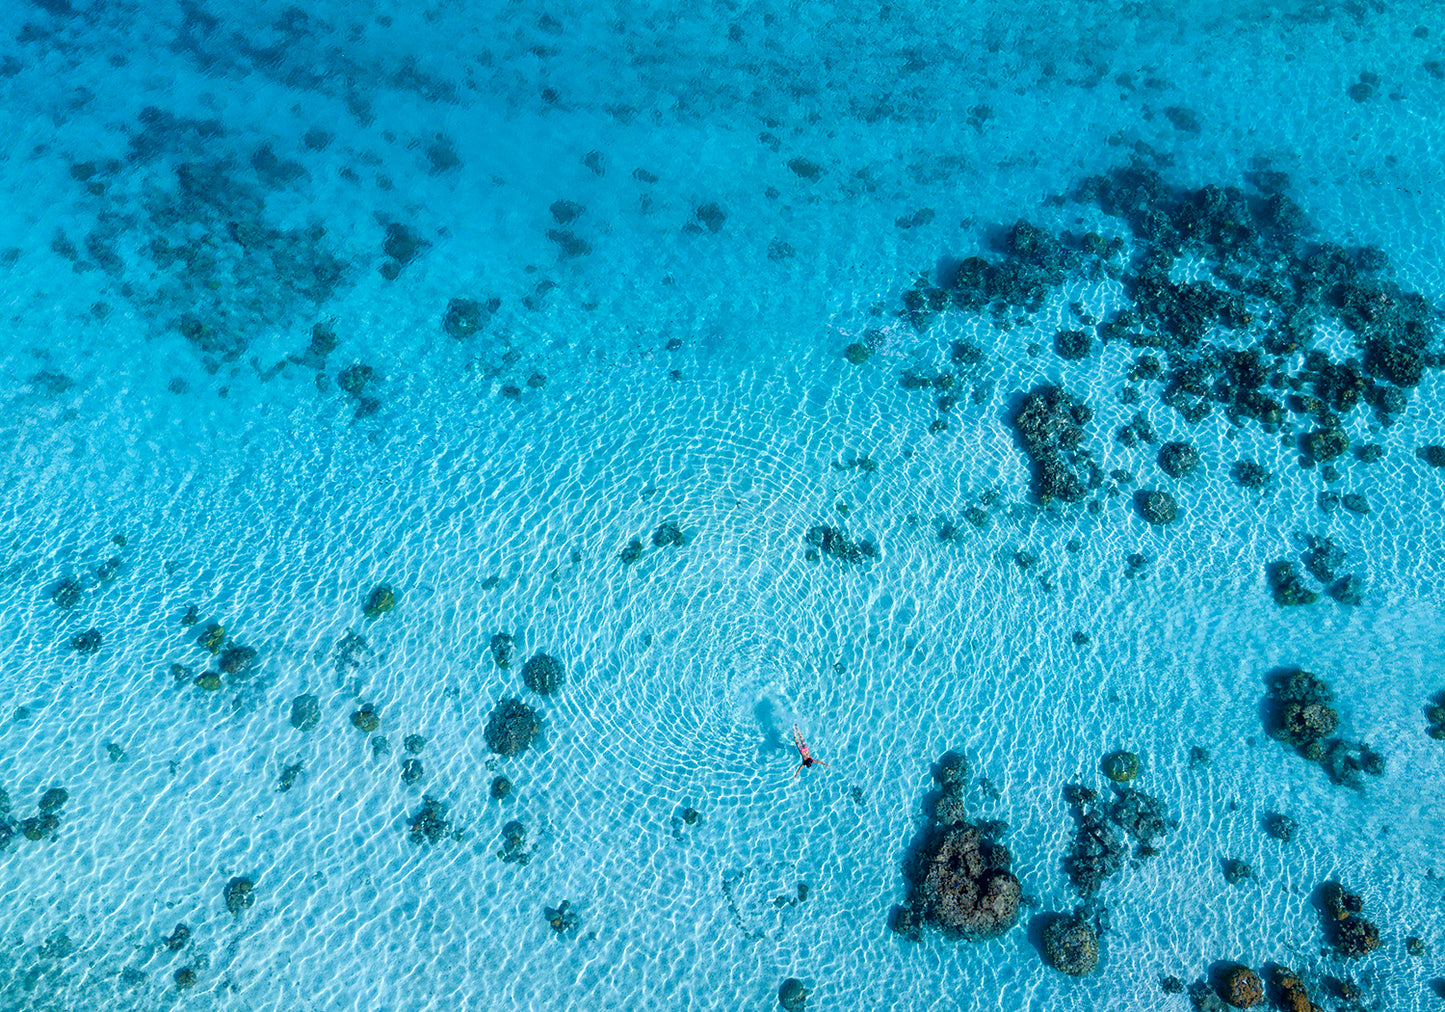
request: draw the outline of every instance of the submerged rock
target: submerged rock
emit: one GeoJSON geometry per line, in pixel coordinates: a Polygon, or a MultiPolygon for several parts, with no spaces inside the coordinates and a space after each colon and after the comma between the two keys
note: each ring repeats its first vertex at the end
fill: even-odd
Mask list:
{"type": "Polygon", "coordinates": [[[374,732],[380,727],[381,721],[374,704],[368,702],[363,704],[360,708],[351,715],[351,723],[359,730],[367,734],[374,732]]]}
{"type": "Polygon", "coordinates": [[[1432,467],[1445,468],[1445,447],[1437,444],[1430,444],[1419,447],[1416,451],[1416,457],[1432,467]]]}
{"type": "Polygon", "coordinates": [[[524,865],[530,861],[531,853],[525,849],[526,837],[526,828],[519,820],[511,820],[504,825],[502,829],[503,846],[495,855],[504,862],[524,865]]]}
{"type": "Polygon", "coordinates": [[[655,547],[665,547],[669,546],[680,547],[686,544],[686,536],[679,524],[675,521],[668,520],[661,523],[654,531],[651,537],[652,542],[655,547]]]}
{"type": "Polygon", "coordinates": [[[394,264],[394,269],[389,278],[393,279],[400,268],[411,262],[431,246],[430,242],[424,239],[416,232],[405,224],[397,222],[390,222],[385,225],[386,235],[383,245],[383,251],[394,264]]]}
{"type": "Polygon", "coordinates": [[[1154,839],[1167,833],[1171,825],[1167,818],[1167,810],[1162,800],[1135,789],[1115,788],[1116,796],[1109,808],[1109,818],[1142,844],[1152,844],[1154,839]]]}
{"type": "Polygon", "coordinates": [[[1255,874],[1253,867],[1243,860],[1236,858],[1225,858],[1221,863],[1221,870],[1226,881],[1233,886],[1239,886],[1253,879],[1255,874]]]}
{"type": "Polygon", "coordinates": [[[1320,598],[1318,592],[1311,589],[1305,584],[1295,563],[1286,559],[1271,563],[1266,569],[1275,602],[1282,606],[1295,606],[1312,604],[1320,598]]]}
{"type": "Polygon", "coordinates": [[[318,697],[311,694],[300,694],[293,699],[290,712],[290,722],[293,728],[305,732],[312,730],[319,724],[321,713],[318,697]]]}
{"type": "Polygon", "coordinates": [[[448,335],[459,341],[464,341],[476,335],[481,330],[500,307],[500,299],[494,297],[484,302],[465,298],[453,298],[449,302],[442,321],[443,328],[448,335]]]}
{"type": "Polygon", "coordinates": [[[197,644],[212,654],[218,654],[225,640],[225,629],[217,623],[209,623],[197,638],[197,644]]]}
{"type": "Polygon", "coordinates": [[[1105,756],[1101,764],[1102,772],[1111,780],[1117,783],[1125,783],[1131,781],[1138,775],[1140,768],[1140,761],[1138,755],[1128,751],[1118,750],[1105,756]]]}
{"type": "Polygon", "coordinates": [[[362,661],[361,657],[369,650],[366,638],[349,629],[338,642],[334,654],[334,663],[338,677],[343,677],[361,665],[362,661]]]}
{"type": "Polygon", "coordinates": [[[1198,472],[1201,466],[1200,455],[1193,445],[1184,441],[1171,441],[1162,445],[1157,455],[1157,462],[1160,468],[1171,477],[1178,478],[1188,477],[1198,472]]]}
{"type": "Polygon", "coordinates": [[[539,653],[528,659],[523,668],[523,681],[528,688],[540,695],[549,695],[560,687],[564,678],[564,669],[560,661],[545,653],[539,653]]]}
{"type": "MultiPolygon", "coordinates": [[[[1288,194],[1283,173],[1251,172],[1246,186],[1175,187],[1151,169],[1132,164],[1081,181],[1069,196],[1097,208],[1127,230],[1125,236],[1054,234],[1027,222],[997,227],[996,256],[971,256],[958,263],[940,290],[924,279],[903,292],[901,316],[924,330],[939,313],[952,309],[1004,321],[1011,311],[1041,309],[1049,294],[1073,279],[1092,284],[1107,276],[1121,283],[1127,304],[1101,322],[1076,307],[1079,329],[1056,334],[1055,350],[1066,359],[1086,356],[1095,335],[1107,345],[1117,341],[1152,351],[1121,370],[1109,368],[1106,387],[1122,372],[1130,385],[1122,392],[1138,397],[1139,385],[1161,380],[1160,400],[1191,426],[1218,412],[1240,430],[1252,423],[1287,446],[1296,442],[1308,467],[1339,458],[1351,447],[1345,433],[1357,429],[1350,416],[1356,407],[1373,409],[1375,422],[1387,426],[1407,408],[1409,391],[1445,362],[1437,347],[1438,317],[1429,299],[1389,281],[1390,262],[1381,251],[1324,241],[1288,194]],[[1336,359],[1317,339],[1321,331],[1344,331],[1356,346],[1336,359]],[[1185,262],[1203,267],[1183,277],[1179,268],[1185,262]],[[1285,359],[1299,354],[1303,369],[1285,359]]],[[[1076,493],[1085,467],[1065,449],[1035,456],[1035,491],[1041,503],[1057,497],[1055,489],[1076,493]]],[[[1198,453],[1181,437],[1182,456],[1161,458],[1160,467],[1177,479],[1198,468],[1198,453]]],[[[1259,466],[1234,471],[1244,487],[1263,487],[1268,474],[1259,466]]],[[[1193,112],[1172,106],[1166,116],[1181,130],[1197,129],[1193,112]]],[[[1418,451],[1424,463],[1445,468],[1445,447],[1433,446],[1418,451]]],[[[1129,446],[1156,442],[1129,425],[1118,432],[1129,446]]],[[[1350,88],[1358,96],[1379,88],[1373,77],[1350,88]]],[[[1427,61],[1430,73],[1440,77],[1438,61],[1427,61]]]]}
{"type": "Polygon", "coordinates": [[[780,986],[778,993],[779,1006],[788,1012],[801,1012],[805,1009],[809,992],[800,979],[796,978],[786,978],[780,986]]]}
{"type": "Polygon", "coordinates": [[[937,781],[946,788],[952,786],[966,787],[969,780],[969,765],[966,756],[950,749],[939,758],[934,771],[934,776],[937,781]]]}
{"type": "Polygon", "coordinates": [[[513,637],[505,632],[500,632],[493,635],[490,642],[490,652],[497,667],[503,670],[509,670],[515,646],[513,637]]]}
{"type": "MultiPolygon", "coordinates": [[[[1097,807],[1077,807],[1075,811],[1076,827],[1073,845],[1064,862],[1065,870],[1074,886],[1085,895],[1096,893],[1107,879],[1120,871],[1128,854],[1128,846],[1122,836],[1097,807]]],[[[1092,800],[1083,795],[1075,795],[1080,805],[1092,800]]]]}
{"type": "Polygon", "coordinates": [[[1320,896],[1327,939],[1338,954],[1347,958],[1357,958],[1377,949],[1380,943],[1379,930],[1374,923],[1363,916],[1363,902],[1361,897],[1343,888],[1339,883],[1331,881],[1324,884],[1320,896]]]}
{"type": "Polygon", "coordinates": [[[394,592],[387,585],[377,585],[370,593],[363,608],[364,616],[373,619],[393,609],[396,603],[394,592]]]}
{"type": "Polygon", "coordinates": [[[429,795],[424,795],[421,806],[408,822],[408,835],[411,842],[418,844],[424,842],[435,844],[452,831],[452,823],[447,819],[448,806],[443,802],[429,795]]]}
{"type": "Polygon", "coordinates": [[[1298,822],[1287,814],[1271,812],[1265,814],[1262,820],[1262,824],[1267,835],[1282,842],[1291,842],[1298,833],[1298,822]]]}
{"type": "Polygon", "coordinates": [[[237,916],[254,904],[254,881],[247,877],[233,877],[228,883],[224,891],[225,904],[229,912],[233,915],[237,916]]]}
{"type": "Polygon", "coordinates": [[[1427,724],[1426,732],[1429,737],[1435,740],[1445,740],[1445,692],[1440,692],[1435,694],[1425,708],[1424,712],[1427,724]]]}
{"type": "MultiPolygon", "coordinates": [[[[53,813],[46,813],[37,816],[21,820],[18,824],[19,831],[30,841],[39,841],[52,838],[61,825],[61,821],[58,815],[53,813]]],[[[12,832],[10,824],[6,823],[5,828],[6,833],[12,832]]],[[[8,835],[3,838],[8,841],[8,835]]]]}
{"type": "Polygon", "coordinates": [[[564,900],[557,908],[544,907],[544,915],[549,925],[558,936],[574,936],[581,927],[580,915],[568,900],[564,900]]]}
{"type": "Polygon", "coordinates": [[[98,651],[102,645],[103,641],[102,633],[95,627],[72,637],[69,645],[74,652],[82,656],[88,656],[98,651]]]}
{"type": "Polygon", "coordinates": [[[1200,979],[1188,985],[1187,991],[1192,1009],[1196,1012],[1227,1012],[1226,1007],[1216,993],[1204,980],[1200,979]]]}
{"type": "Polygon", "coordinates": [[[222,650],[218,661],[218,665],[221,671],[237,679],[243,679],[252,675],[259,653],[253,648],[245,646],[240,646],[233,643],[222,650]]]}
{"type": "Polygon", "coordinates": [[[278,781],[277,788],[278,792],[288,792],[302,772],[304,764],[301,760],[283,768],[278,781]]]}
{"type": "Polygon", "coordinates": [[[1329,595],[1340,604],[1346,606],[1358,606],[1363,602],[1365,590],[1363,580],[1355,574],[1347,574],[1331,584],[1328,588],[1329,595]]]}
{"type": "Polygon", "coordinates": [[[1298,975],[1284,966],[1270,967],[1271,987],[1275,1004],[1286,1012],[1314,1012],[1317,1007],[1313,1005],[1298,975]]]}
{"type": "Polygon", "coordinates": [[[549,208],[554,219],[559,225],[567,225],[573,222],[585,212],[584,205],[568,199],[559,199],[551,204],[549,208]]]}
{"type": "Polygon", "coordinates": [[[515,698],[507,698],[498,703],[490,715],[484,733],[485,740],[491,751],[504,756],[516,755],[526,750],[532,743],[540,729],[540,722],[534,710],[515,698]]]}
{"type": "Polygon", "coordinates": [[[1243,488],[1258,491],[1267,487],[1272,477],[1271,472],[1260,463],[1250,460],[1240,460],[1233,465],[1230,474],[1236,484],[1243,488]]]}
{"type": "Polygon", "coordinates": [[[343,369],[337,374],[336,381],[338,388],[348,395],[358,399],[364,396],[368,388],[376,379],[376,372],[371,366],[360,363],[355,363],[343,369]]]}
{"type": "Polygon", "coordinates": [[[962,783],[953,782],[945,784],[937,799],[934,801],[931,814],[934,822],[940,826],[947,826],[965,823],[968,817],[965,793],[966,781],[962,783]]]}
{"type": "Polygon", "coordinates": [[[1059,357],[1067,360],[1076,361],[1087,358],[1092,350],[1092,339],[1089,333],[1083,330],[1062,330],[1056,333],[1054,340],[1054,350],[1059,357]]]}
{"type": "Polygon", "coordinates": [[[1082,976],[1092,973],[1097,968],[1099,957],[1099,941],[1097,932],[1085,919],[1077,914],[1071,916],[1054,915],[1043,928],[1042,936],[1043,952],[1046,962],[1056,970],[1074,976],[1082,976]]]}
{"type": "Polygon", "coordinates": [[[79,581],[73,578],[67,578],[60,581],[50,592],[51,602],[60,610],[70,610],[80,603],[83,595],[83,589],[79,581]]]}
{"type": "Polygon", "coordinates": [[[867,559],[876,559],[879,553],[877,547],[872,541],[866,540],[853,541],[844,530],[825,525],[816,525],[807,530],[806,539],[808,544],[820,550],[823,554],[847,563],[857,564],[867,559]]]}
{"type": "Polygon", "coordinates": [[[1016,923],[1022,896],[1019,881],[1010,871],[1012,856],[999,839],[1008,826],[1001,822],[967,822],[963,813],[963,793],[968,781],[968,764],[962,755],[949,750],[934,767],[934,777],[944,788],[941,798],[932,799],[929,807],[930,823],[915,840],[905,863],[905,874],[910,886],[906,903],[894,908],[889,918],[892,930],[914,940],[921,938],[923,925],[932,925],[949,937],[974,941],[997,937],[1016,923]]]}
{"type": "Polygon", "coordinates": [[[1263,983],[1258,975],[1252,969],[1235,963],[1225,971],[1219,983],[1219,995],[1225,1003],[1235,1008],[1250,1008],[1263,1004],[1265,999],[1263,983]]]}
{"type": "Polygon", "coordinates": [[[979,827],[963,823],[943,831],[921,862],[922,877],[915,887],[912,903],[926,921],[950,936],[973,941],[997,937],[1016,924],[1022,892],[1019,880],[1010,873],[1011,855],[1005,847],[987,838],[979,827]]]}
{"type": "Polygon", "coordinates": [[[1312,431],[1304,436],[1302,441],[1305,451],[1315,460],[1322,463],[1335,460],[1347,452],[1350,444],[1348,436],[1338,427],[1328,427],[1312,431]]]}
{"type": "Polygon", "coordinates": [[[1319,763],[1333,783],[1361,790],[1364,785],[1363,774],[1380,777],[1385,771],[1385,761],[1383,756],[1362,742],[1352,742],[1337,738],[1326,743],[1319,763]]]}
{"type": "Polygon", "coordinates": [[[1322,742],[1339,727],[1339,714],[1329,705],[1335,696],[1329,686],[1314,675],[1301,669],[1292,668],[1278,670],[1269,677],[1266,701],[1266,729],[1270,736],[1293,747],[1308,759],[1317,760],[1323,756],[1322,742]]]}
{"type": "Polygon", "coordinates": [[[1166,526],[1174,522],[1178,514],[1178,503],[1172,495],[1161,490],[1139,490],[1134,497],[1134,505],[1140,516],[1152,525],[1166,526]]]}
{"type": "Polygon", "coordinates": [[[1087,493],[1090,480],[1090,470],[1080,452],[1084,437],[1084,427],[1092,418],[1092,410],[1057,386],[1044,386],[1029,394],[1013,418],[1014,428],[1033,464],[1033,491],[1036,500],[1043,506],[1055,500],[1072,503],[1081,501],[1087,493]]]}
{"type": "Polygon", "coordinates": [[[1346,560],[1345,552],[1332,538],[1320,535],[1306,535],[1307,549],[1301,558],[1309,572],[1322,583],[1328,583],[1335,579],[1346,560]]]}

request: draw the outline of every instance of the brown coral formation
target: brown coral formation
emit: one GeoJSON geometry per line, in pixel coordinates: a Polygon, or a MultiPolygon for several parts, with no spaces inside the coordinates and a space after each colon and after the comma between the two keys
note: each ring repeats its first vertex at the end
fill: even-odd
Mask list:
{"type": "Polygon", "coordinates": [[[948,934],[968,940],[981,940],[999,936],[1017,921],[1021,895],[1020,882],[1010,871],[1011,853],[1000,844],[989,841],[977,827],[963,822],[946,830],[924,865],[925,873],[916,890],[915,904],[925,919],[948,934]]]}

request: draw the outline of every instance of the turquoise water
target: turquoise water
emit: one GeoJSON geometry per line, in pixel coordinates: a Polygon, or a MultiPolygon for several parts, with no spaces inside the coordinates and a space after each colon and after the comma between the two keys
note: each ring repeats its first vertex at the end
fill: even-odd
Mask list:
{"type": "MultiPolygon", "coordinates": [[[[1193,424],[1166,401],[1169,382],[1129,379],[1142,353],[1172,369],[1192,356],[1097,334],[1132,298],[1120,277],[1070,270],[1037,306],[905,315],[914,283],[949,291],[958,260],[999,250],[1012,223],[1123,240],[1122,265],[1148,245],[1077,189],[1087,178],[1138,165],[1175,188],[1275,186],[1309,220],[1302,246],[1377,247],[1438,330],[1445,24],[1434,4],[1117,4],[657,5],[113,5],[52,0],[7,6],[0,58],[3,451],[0,712],[2,1009],[769,1009],[794,976],[814,1009],[1188,1009],[1160,980],[1199,981],[1221,962],[1290,966],[1322,1008],[1426,1009],[1442,1002],[1445,744],[1426,735],[1428,701],[1445,686],[1443,471],[1418,452],[1445,439],[1438,354],[1387,420],[1364,405],[1336,413],[1350,453],[1300,466],[1308,413],[1273,428],[1216,409],[1193,424]],[[1000,821],[1023,897],[1014,926],[986,941],[890,931],[890,912],[910,895],[904,861],[930,819],[934,763],[950,748],[968,757],[967,817],[1000,821]],[[1078,979],[1046,965],[1038,925],[1085,902],[1065,870],[1076,830],[1065,785],[1109,793],[1100,759],[1121,748],[1141,757],[1136,787],[1164,803],[1171,827],[1093,897],[1101,961],[1078,979]],[[1341,736],[1381,753],[1385,771],[1352,790],[1267,733],[1266,676],[1298,666],[1330,683],[1341,736]],[[1092,410],[1081,437],[1106,477],[1081,500],[1041,503],[1013,419],[1024,394],[1057,383],[1092,410]],[[1362,587],[1361,603],[1276,604],[1267,566],[1303,560],[1307,536],[1331,538],[1362,587]],[[1330,879],[1359,894],[1381,944],[1359,959],[1332,950],[1313,896],[1330,879]],[[496,755],[485,732],[494,706],[512,696],[535,708],[542,728],[526,752],[496,755]],[[820,524],[877,544],[877,558],[807,557],[820,524]],[[563,662],[563,684],[545,697],[523,684],[523,661],[542,651],[563,662]],[[1157,443],[1197,446],[1201,471],[1174,479],[1156,464],[1157,443]],[[1179,517],[1153,526],[1132,505],[1135,489],[1169,490],[1179,517]],[[210,624],[257,654],[250,670],[197,644],[210,624]],[[955,374],[954,407],[903,380],[955,374]],[[412,831],[426,797],[446,805],[446,832],[412,831]],[[1365,494],[1370,512],[1319,508],[1320,491],[1365,494]],[[794,773],[793,724],[827,766],[794,773]],[[1084,359],[1056,354],[1057,331],[1094,334],[1084,359]],[[1230,478],[1243,458],[1272,472],[1262,492],[1230,478]],[[1142,410],[1156,445],[1114,438],[1142,410]],[[1287,844],[1261,828],[1272,811],[1300,824],[1287,844]],[[293,727],[293,700],[316,697],[315,727],[293,727]],[[557,933],[547,913],[566,901],[580,922],[557,933]],[[500,631],[516,640],[508,670],[489,649],[500,631]],[[981,362],[951,366],[955,341],[978,346],[981,362]],[[363,613],[375,587],[391,588],[394,608],[363,613]],[[1236,885],[1220,869],[1229,858],[1254,869],[1236,885]],[[381,719],[373,733],[353,725],[364,703],[381,719]],[[653,545],[668,520],[685,543],[653,545]]],[[[1359,361],[1358,335],[1326,313],[1277,367],[1298,376],[1308,347],[1359,361]]],[[[1202,343],[1242,349],[1268,331],[1213,327],[1202,343]]],[[[1173,265],[1176,281],[1213,276],[1198,251],[1173,265]]]]}

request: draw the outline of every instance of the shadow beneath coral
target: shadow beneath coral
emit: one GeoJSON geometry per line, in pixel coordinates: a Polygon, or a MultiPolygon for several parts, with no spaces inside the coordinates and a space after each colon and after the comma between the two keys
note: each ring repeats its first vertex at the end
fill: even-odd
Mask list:
{"type": "Polygon", "coordinates": [[[1027,923],[1026,927],[1028,943],[1035,949],[1041,962],[1048,965],[1045,949],[1045,931],[1055,923],[1069,919],[1069,915],[1056,912],[1045,912],[1034,915],[1027,923]]]}

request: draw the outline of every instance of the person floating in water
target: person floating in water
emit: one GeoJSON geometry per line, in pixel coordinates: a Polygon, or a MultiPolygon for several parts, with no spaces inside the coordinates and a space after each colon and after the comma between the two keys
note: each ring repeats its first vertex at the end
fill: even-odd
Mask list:
{"type": "Polygon", "coordinates": [[[803,768],[818,765],[825,767],[829,765],[817,759],[812,756],[808,746],[802,737],[796,724],[792,728],[795,745],[801,755],[801,762],[795,771],[793,779],[797,778],[803,768]]]}

